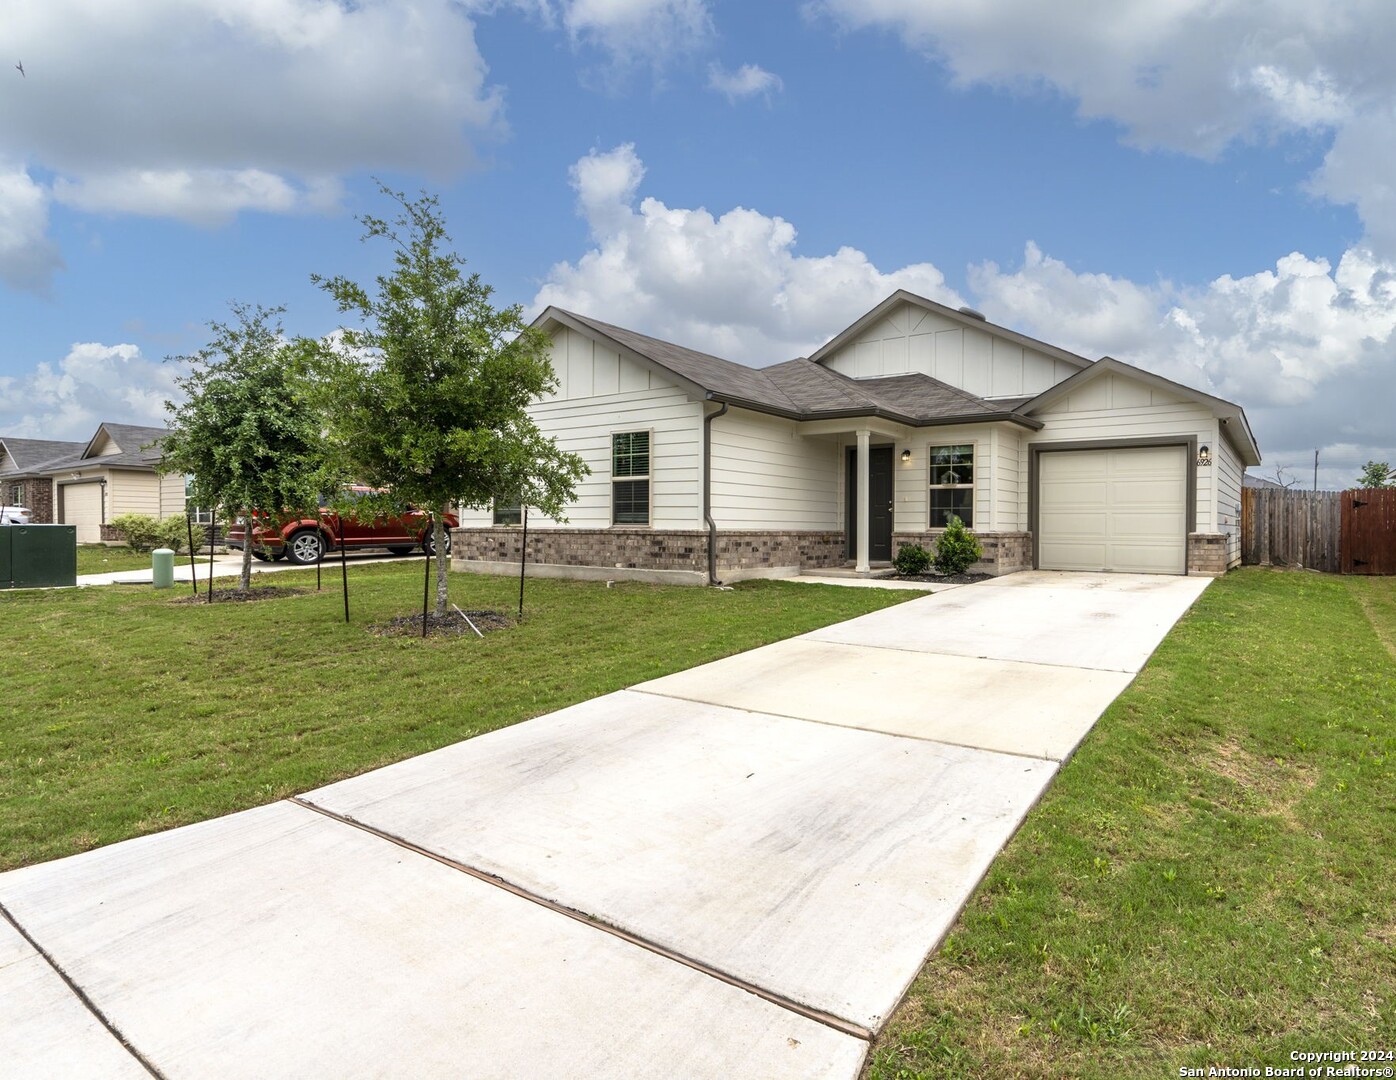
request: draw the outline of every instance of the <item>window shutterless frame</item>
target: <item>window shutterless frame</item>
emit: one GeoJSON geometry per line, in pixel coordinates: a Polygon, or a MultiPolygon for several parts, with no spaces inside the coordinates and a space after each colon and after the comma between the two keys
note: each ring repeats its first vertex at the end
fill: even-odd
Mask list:
{"type": "Polygon", "coordinates": [[[651,524],[652,430],[642,430],[611,433],[611,525],[616,526],[647,526],[651,524]]]}
{"type": "Polygon", "coordinates": [[[493,513],[492,524],[498,526],[517,526],[521,524],[522,516],[521,506],[517,503],[511,504],[506,504],[496,500],[493,506],[493,513]]]}
{"type": "Polygon", "coordinates": [[[929,466],[928,528],[934,529],[947,527],[950,516],[958,516],[967,528],[973,528],[974,500],[974,468],[975,444],[932,445],[928,447],[927,455],[929,466]]]}

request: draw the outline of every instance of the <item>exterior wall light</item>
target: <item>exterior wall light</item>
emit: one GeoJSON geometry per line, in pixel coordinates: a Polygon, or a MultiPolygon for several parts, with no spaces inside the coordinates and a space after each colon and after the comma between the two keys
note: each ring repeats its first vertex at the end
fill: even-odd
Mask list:
{"type": "Polygon", "coordinates": [[[904,464],[911,460],[912,454],[911,449],[904,449],[901,454],[901,459],[904,464]]]}
{"type": "Polygon", "coordinates": [[[1212,461],[1210,449],[1205,443],[1199,449],[1196,462],[1198,467],[1206,467],[1210,466],[1212,461]]]}

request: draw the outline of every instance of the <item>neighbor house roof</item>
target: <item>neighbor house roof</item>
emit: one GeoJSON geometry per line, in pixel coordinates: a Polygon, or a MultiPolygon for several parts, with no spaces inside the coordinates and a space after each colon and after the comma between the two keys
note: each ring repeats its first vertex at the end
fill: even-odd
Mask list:
{"type": "Polygon", "coordinates": [[[14,466],[9,475],[36,473],[49,462],[78,454],[83,450],[85,443],[6,437],[0,437],[0,442],[14,466]]]}
{"type": "Polygon", "coordinates": [[[659,369],[694,396],[799,420],[865,416],[877,416],[912,426],[997,420],[1009,420],[1029,428],[1041,428],[1041,422],[920,373],[875,379],[852,379],[803,357],[759,370],[554,307],[549,307],[534,322],[540,326],[552,321],[605,340],[646,367],[659,369]]]}
{"type": "Polygon", "coordinates": [[[36,466],[34,470],[42,475],[96,465],[151,470],[157,467],[161,459],[161,454],[156,443],[168,433],[167,429],[103,422],[87,443],[61,444],[75,450],[36,466]],[[118,448],[114,453],[94,456],[91,451],[105,433],[118,448]]]}

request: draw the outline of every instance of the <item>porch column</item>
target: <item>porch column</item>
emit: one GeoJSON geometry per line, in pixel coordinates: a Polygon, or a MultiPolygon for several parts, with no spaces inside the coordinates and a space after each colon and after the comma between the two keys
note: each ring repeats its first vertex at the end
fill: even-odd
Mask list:
{"type": "Polygon", "coordinates": [[[870,473],[870,431],[866,429],[856,431],[857,442],[856,473],[857,479],[856,522],[856,572],[865,573],[870,570],[869,549],[869,495],[870,473]]]}

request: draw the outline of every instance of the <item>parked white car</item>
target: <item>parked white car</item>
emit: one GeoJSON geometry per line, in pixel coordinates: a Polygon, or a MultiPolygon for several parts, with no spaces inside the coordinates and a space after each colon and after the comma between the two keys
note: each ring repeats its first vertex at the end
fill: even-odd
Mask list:
{"type": "Polygon", "coordinates": [[[25,525],[30,524],[32,515],[30,509],[18,506],[0,505],[0,525],[25,525]]]}

